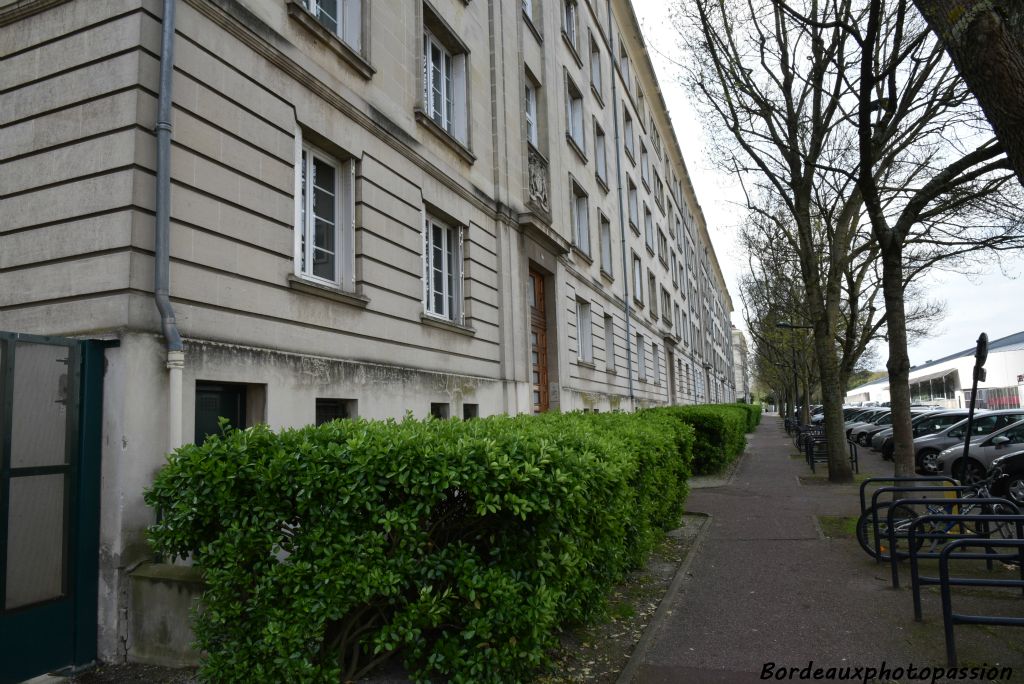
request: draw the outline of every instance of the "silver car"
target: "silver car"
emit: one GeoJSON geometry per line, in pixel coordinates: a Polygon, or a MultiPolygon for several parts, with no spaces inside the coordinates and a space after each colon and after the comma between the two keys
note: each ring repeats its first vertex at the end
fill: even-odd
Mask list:
{"type": "MultiPolygon", "coordinates": [[[[963,445],[965,438],[966,418],[950,427],[935,433],[919,437],[914,440],[915,460],[918,472],[928,475],[937,474],[936,458],[944,450],[958,444],[963,445]]],[[[1024,409],[1002,409],[981,414],[976,412],[972,427],[972,439],[990,434],[1024,418],[1024,409]]]]}
{"type": "Polygon", "coordinates": [[[890,410],[876,416],[871,420],[852,427],[848,434],[850,440],[862,446],[868,446],[871,434],[892,424],[892,415],[890,410]]]}
{"type": "Polygon", "coordinates": [[[965,483],[972,483],[984,479],[994,460],[998,457],[1020,449],[1024,442],[1024,419],[1023,419],[988,435],[972,438],[966,465],[963,460],[963,445],[959,444],[942,451],[936,459],[938,474],[951,476],[965,483]]]}
{"type": "Polygon", "coordinates": [[[858,414],[851,419],[845,422],[845,432],[848,438],[853,429],[862,425],[867,424],[875,420],[882,415],[888,413],[890,409],[884,408],[874,408],[858,414]]]}
{"type": "MultiPolygon", "coordinates": [[[[930,434],[951,426],[967,417],[968,409],[960,409],[920,411],[919,409],[911,408],[913,416],[911,423],[914,437],[930,434]]],[[[877,431],[872,437],[870,446],[873,450],[881,451],[885,458],[891,457],[892,453],[891,441],[892,427],[877,431]],[[886,449],[887,440],[889,440],[889,449],[886,449]]]]}

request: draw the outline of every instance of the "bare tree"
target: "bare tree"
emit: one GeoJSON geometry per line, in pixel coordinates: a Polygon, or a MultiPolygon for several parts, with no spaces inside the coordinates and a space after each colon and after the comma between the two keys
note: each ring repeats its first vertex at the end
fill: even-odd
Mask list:
{"type": "Polygon", "coordinates": [[[841,101],[849,92],[848,73],[856,64],[856,44],[842,26],[829,26],[830,16],[849,14],[850,0],[801,0],[799,10],[813,22],[800,21],[767,0],[686,0],[677,4],[676,15],[688,57],[682,64],[684,79],[708,114],[723,125],[710,129],[721,164],[744,178],[749,208],[777,227],[778,236],[794,256],[806,303],[805,321],[813,327],[813,342],[821,384],[829,451],[829,480],[843,482],[852,480],[845,441],[842,410],[844,382],[879,319],[873,307],[863,307],[861,286],[876,247],[861,227],[863,201],[855,180],[847,171],[856,166],[856,139],[841,101]]]}
{"type": "Polygon", "coordinates": [[[965,261],[980,253],[1024,246],[1018,213],[1019,191],[1003,149],[992,136],[962,79],[909,0],[869,0],[865,17],[846,16],[846,26],[861,47],[856,106],[859,159],[857,180],[880,252],[889,349],[888,361],[896,475],[912,475],[915,469],[910,409],[908,337],[905,291],[909,282],[938,262],[965,261]]]}
{"type": "Polygon", "coordinates": [[[1017,1],[993,3],[982,0],[915,0],[916,5],[949,53],[965,81],[977,98],[996,134],[1006,150],[1019,182],[1024,184],[1024,3],[1017,1]]]}
{"type": "MultiPolygon", "coordinates": [[[[739,173],[757,178],[747,203],[756,208],[758,195],[775,194],[787,210],[792,228],[786,233],[799,260],[822,378],[827,430],[842,448],[841,389],[846,382],[838,361],[858,359],[857,345],[877,327],[872,301],[861,301],[867,281],[881,283],[884,297],[898,474],[913,472],[910,423],[907,287],[937,263],[962,265],[981,254],[1020,246],[1019,200],[1008,163],[963,82],[909,0],[694,0],[689,16],[700,41],[691,44],[694,65],[683,72],[694,91],[725,125],[720,141],[724,159],[739,173]]],[[[914,315],[936,315],[926,303],[913,309],[914,315]]]]}

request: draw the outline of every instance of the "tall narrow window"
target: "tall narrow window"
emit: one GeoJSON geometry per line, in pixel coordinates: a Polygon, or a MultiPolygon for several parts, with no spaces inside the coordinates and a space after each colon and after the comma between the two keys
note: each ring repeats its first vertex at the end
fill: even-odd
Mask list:
{"type": "Polygon", "coordinates": [[[566,76],[566,96],[567,134],[569,138],[581,152],[585,152],[584,114],[583,95],[572,81],[566,76]]]}
{"type": "Polygon", "coordinates": [[[648,300],[649,312],[652,319],[657,319],[658,315],[657,281],[655,274],[648,269],[648,300]]]}
{"type": "Polygon", "coordinates": [[[679,287],[679,275],[678,260],[674,251],[670,251],[670,262],[671,276],[673,285],[677,290],[679,287]]]}
{"type": "Polygon", "coordinates": [[[648,250],[653,254],[655,253],[653,216],[649,209],[645,203],[644,210],[644,219],[645,243],[648,250]]]}
{"type": "Polygon", "coordinates": [[[468,141],[467,104],[467,87],[466,50],[451,39],[447,41],[432,31],[425,29],[423,37],[424,83],[424,105],[426,116],[444,131],[464,144],[468,141]]]}
{"type": "Polygon", "coordinates": [[[609,220],[605,216],[599,215],[599,232],[601,255],[601,269],[607,276],[613,276],[613,261],[611,231],[611,225],[609,220]]]}
{"type": "Polygon", "coordinates": [[[601,97],[603,86],[601,58],[600,49],[598,44],[591,34],[590,41],[590,64],[591,84],[598,96],[601,97]]]}
{"type": "Polygon", "coordinates": [[[297,195],[299,225],[296,231],[296,271],[298,275],[319,280],[348,289],[354,288],[353,271],[354,164],[352,160],[342,163],[311,147],[303,147],[299,163],[299,187],[297,195]]]}
{"type": "Polygon", "coordinates": [[[584,190],[576,183],[572,181],[572,194],[570,206],[570,217],[573,230],[575,246],[586,255],[590,256],[590,240],[589,219],[588,198],[584,190]]]}
{"type": "Polygon", "coordinates": [[[624,103],[623,110],[623,124],[624,148],[631,160],[634,155],[634,139],[633,122],[632,118],[626,109],[624,103]]]}
{"type": "Polygon", "coordinates": [[[668,243],[667,238],[663,230],[659,227],[657,230],[658,242],[658,254],[659,258],[664,265],[668,265],[668,243]]]}
{"type": "Polygon", "coordinates": [[[425,280],[425,309],[428,314],[451,321],[462,322],[462,228],[449,226],[429,216],[425,223],[424,258],[425,280]]]}
{"type": "Polygon", "coordinates": [[[588,363],[593,363],[593,349],[591,308],[589,303],[577,298],[577,326],[578,360],[588,363]]]}
{"type": "Polygon", "coordinates": [[[623,41],[621,35],[619,35],[619,67],[625,86],[627,92],[631,91],[629,58],[623,41]]]}
{"type": "Polygon", "coordinates": [[[526,126],[527,141],[536,148],[538,144],[537,111],[537,87],[527,78],[525,89],[525,103],[524,101],[526,126]]]}
{"type": "Polygon", "coordinates": [[[594,129],[594,142],[595,174],[598,180],[607,187],[607,170],[606,147],[605,135],[603,129],[597,124],[595,118],[594,129]]]}
{"type": "Polygon", "coordinates": [[[671,298],[669,292],[663,287],[660,288],[661,304],[661,312],[662,320],[671,327],[672,319],[671,298]]]}
{"type": "Polygon", "coordinates": [[[653,380],[654,378],[654,384],[660,386],[661,382],[661,364],[660,349],[658,345],[652,342],[653,380]]]}
{"type": "Polygon", "coordinates": [[[631,179],[627,178],[628,209],[630,226],[639,234],[638,202],[637,188],[631,179]]]}
{"type": "Polygon", "coordinates": [[[574,49],[578,49],[578,32],[577,5],[576,0],[563,0],[564,9],[563,20],[563,31],[566,38],[570,44],[574,49]]]}
{"type": "Polygon", "coordinates": [[[638,380],[641,382],[646,382],[647,376],[645,339],[641,333],[636,333],[637,365],[637,370],[638,380]]]}
{"type": "Polygon", "coordinates": [[[641,175],[642,181],[650,188],[650,168],[648,151],[642,141],[640,144],[640,155],[641,175]]]}
{"type": "Polygon", "coordinates": [[[612,315],[606,314],[604,318],[605,359],[606,366],[606,370],[610,372],[614,372],[616,368],[615,351],[615,332],[614,319],[612,315]]]}
{"type": "Polygon", "coordinates": [[[336,35],[350,47],[359,52],[361,48],[361,18],[362,0],[304,0],[305,6],[323,26],[336,35]]]}
{"type": "Polygon", "coordinates": [[[633,296],[636,302],[642,306],[644,301],[643,294],[643,272],[642,263],[639,256],[634,252],[632,255],[633,269],[633,296]]]}

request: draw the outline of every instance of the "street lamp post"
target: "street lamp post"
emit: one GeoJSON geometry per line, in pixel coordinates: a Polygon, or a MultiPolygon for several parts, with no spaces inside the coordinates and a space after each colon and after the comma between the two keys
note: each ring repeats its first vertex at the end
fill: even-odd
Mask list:
{"type": "MultiPolygon", "coordinates": [[[[796,359],[796,351],[795,344],[791,346],[792,355],[793,377],[793,386],[794,390],[793,397],[795,406],[799,392],[798,369],[796,359]]],[[[783,329],[798,329],[813,330],[813,326],[803,325],[799,325],[783,322],[779,322],[775,327],[783,329]]],[[[805,395],[801,413],[804,420],[809,422],[809,398],[805,395]]]]}

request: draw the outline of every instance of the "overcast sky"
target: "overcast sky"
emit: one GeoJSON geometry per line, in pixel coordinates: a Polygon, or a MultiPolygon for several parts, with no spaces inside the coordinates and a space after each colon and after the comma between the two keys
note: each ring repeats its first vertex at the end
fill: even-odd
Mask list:
{"type": "MultiPolygon", "coordinates": [[[[744,212],[737,206],[744,198],[734,177],[718,172],[707,157],[704,131],[688,101],[688,94],[679,83],[679,69],[662,55],[678,55],[677,38],[668,17],[668,3],[649,0],[634,0],[634,7],[641,25],[694,187],[709,228],[716,254],[726,280],[733,303],[732,321],[737,327],[744,328],[738,284],[739,276],[747,270],[746,255],[737,247],[736,230],[744,212]]],[[[984,275],[967,276],[953,273],[933,272],[926,280],[928,298],[946,303],[945,318],[926,339],[920,340],[909,349],[911,363],[917,365],[972,347],[980,332],[986,332],[991,341],[1024,329],[1024,254],[1004,259],[1005,276],[997,267],[984,275]]],[[[887,356],[886,349],[879,349],[877,367],[884,368],[887,356]]]]}

